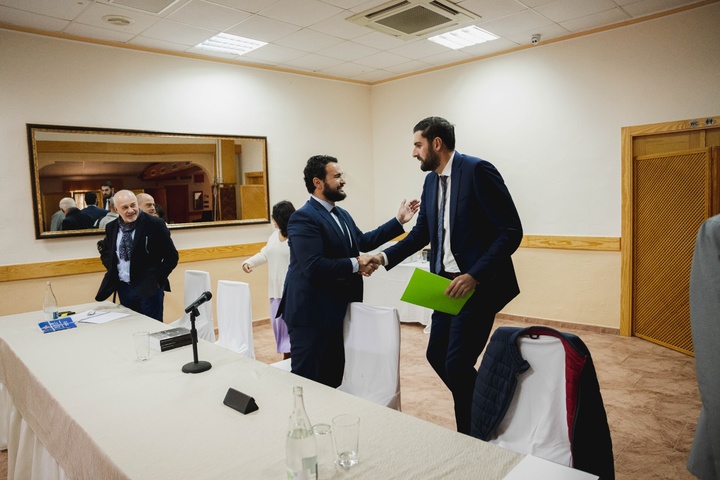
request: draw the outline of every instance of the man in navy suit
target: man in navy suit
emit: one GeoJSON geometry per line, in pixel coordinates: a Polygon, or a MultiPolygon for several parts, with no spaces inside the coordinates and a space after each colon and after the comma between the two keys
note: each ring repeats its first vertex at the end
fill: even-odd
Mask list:
{"type": "Polygon", "coordinates": [[[121,304],[133,310],[162,322],[164,306],[164,291],[170,291],[168,277],[177,264],[179,257],[165,222],[140,210],[135,194],[127,190],[121,190],[114,195],[114,206],[120,217],[106,224],[106,237],[97,243],[102,262],[107,270],[96,297],[96,301],[103,301],[117,290],[121,304]]]}
{"type": "Polygon", "coordinates": [[[402,202],[397,216],[372,231],[364,233],[358,228],[349,213],[334,205],[345,198],[343,172],[334,157],[319,154],[309,159],[304,170],[304,178],[307,190],[312,196],[305,205],[293,213],[289,220],[287,229],[290,252],[290,262],[278,315],[282,314],[286,322],[290,338],[292,372],[332,387],[338,387],[342,381],[344,366],[343,321],[348,305],[363,300],[363,275],[370,275],[378,266],[370,261],[372,255],[359,253],[369,251],[403,233],[403,224],[412,218],[419,207],[419,201],[402,202]]]}
{"type": "Polygon", "coordinates": [[[97,198],[97,194],[91,191],[85,193],[84,196],[86,207],[80,211],[92,219],[91,223],[93,227],[97,228],[97,222],[102,218],[109,213],[109,210],[103,209],[96,206],[97,198]]]}
{"type": "Polygon", "coordinates": [[[510,194],[499,172],[487,161],[456,152],[454,126],[441,117],[429,117],[415,125],[413,156],[421,162],[421,170],[429,172],[426,176],[416,225],[404,239],[375,256],[375,261],[389,269],[430,243],[431,247],[430,266],[432,272],[452,280],[445,294],[452,298],[459,298],[476,290],[457,316],[434,311],[426,355],[429,362],[453,394],[457,431],[469,434],[472,397],[477,373],[474,366],[486,344],[496,315],[519,291],[511,256],[522,240],[521,222],[510,194]]]}

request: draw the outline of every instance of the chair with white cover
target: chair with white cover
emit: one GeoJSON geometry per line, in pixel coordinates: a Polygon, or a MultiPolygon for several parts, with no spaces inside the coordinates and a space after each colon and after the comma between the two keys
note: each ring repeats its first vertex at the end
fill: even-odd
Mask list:
{"type": "Polygon", "coordinates": [[[252,309],[249,283],[225,280],[218,280],[217,297],[217,303],[218,339],[217,344],[253,359],[255,358],[252,326],[252,309]]]}
{"type": "Polygon", "coordinates": [[[343,381],[338,389],[378,404],[401,410],[399,369],[400,361],[400,324],[397,308],[373,306],[354,301],[349,307],[344,322],[345,365],[343,381]]]}
{"type": "MultiPolygon", "coordinates": [[[[210,275],[207,271],[193,270],[186,270],[184,277],[184,308],[191,304],[206,291],[211,291],[211,286],[210,275]]],[[[213,313],[211,300],[204,303],[197,308],[200,315],[196,317],[195,324],[198,336],[198,339],[204,339],[214,343],[216,340],[214,330],[213,313]]],[[[185,313],[181,318],[171,323],[170,327],[184,327],[191,330],[191,321],[189,313],[185,313]]]]}
{"type": "Polygon", "coordinates": [[[287,358],[271,364],[270,365],[281,370],[288,371],[286,372],[291,372],[291,358],[287,358]]]}
{"type": "Polygon", "coordinates": [[[592,358],[587,347],[579,337],[543,326],[524,327],[498,327],[491,337],[482,359],[474,391],[471,435],[514,451],[538,457],[599,476],[603,480],[614,480],[614,464],[611,438],[605,410],[592,358]]]}

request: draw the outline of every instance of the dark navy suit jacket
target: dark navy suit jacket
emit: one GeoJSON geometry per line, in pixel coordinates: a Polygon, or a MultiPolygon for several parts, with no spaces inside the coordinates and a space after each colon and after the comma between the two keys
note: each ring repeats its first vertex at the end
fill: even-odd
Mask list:
{"type": "Polygon", "coordinates": [[[374,249],[404,232],[402,225],[394,218],[374,230],[364,233],[359,229],[347,211],[337,207],[339,217],[347,226],[352,237],[352,246],[330,213],[317,201],[311,198],[305,205],[293,213],[288,224],[288,235],[290,251],[290,260],[284,288],[283,298],[278,312],[289,326],[334,327],[341,326],[349,303],[363,300],[363,276],[353,272],[350,258],[374,249]]]}
{"type": "MultiPolygon", "coordinates": [[[[522,241],[522,225],[510,194],[500,174],[494,166],[485,160],[455,152],[452,164],[450,195],[448,202],[451,249],[461,273],[469,273],[478,283],[474,296],[480,295],[475,304],[479,303],[498,311],[520,292],[511,257],[522,241]]],[[[388,261],[387,269],[391,268],[430,243],[431,247],[430,266],[434,274],[434,259],[440,250],[437,244],[438,216],[438,174],[430,171],[425,178],[420,208],[415,226],[404,239],[385,251],[388,261]]]]}

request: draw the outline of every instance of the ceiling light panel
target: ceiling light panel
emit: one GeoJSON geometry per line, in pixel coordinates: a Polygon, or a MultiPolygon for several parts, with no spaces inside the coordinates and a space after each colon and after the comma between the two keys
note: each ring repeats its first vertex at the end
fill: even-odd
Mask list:
{"type": "Polygon", "coordinates": [[[429,38],[429,40],[455,50],[463,48],[493,40],[498,39],[499,37],[474,25],[435,36],[429,38]]]}
{"type": "Polygon", "coordinates": [[[225,33],[221,33],[197,45],[196,48],[213,51],[241,55],[261,47],[268,43],[225,33]]]}

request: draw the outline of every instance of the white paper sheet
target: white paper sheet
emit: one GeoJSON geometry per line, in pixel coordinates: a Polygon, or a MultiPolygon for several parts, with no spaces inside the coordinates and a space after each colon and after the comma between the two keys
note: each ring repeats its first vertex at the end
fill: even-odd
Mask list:
{"type": "Polygon", "coordinates": [[[85,323],[100,324],[128,316],[129,314],[125,313],[104,311],[96,311],[90,310],[88,311],[82,312],[69,316],[77,323],[85,323]]]}

